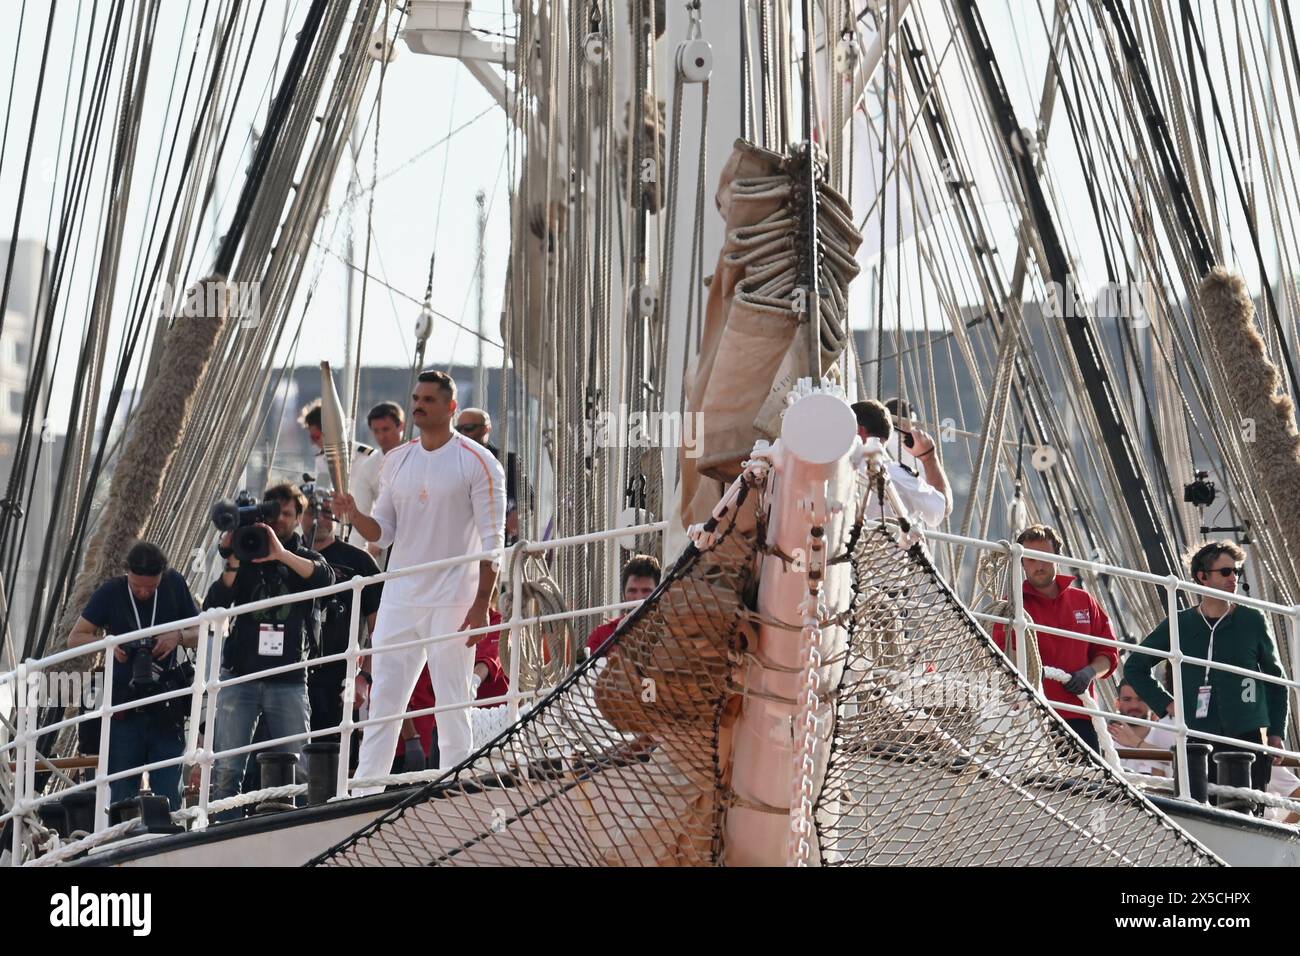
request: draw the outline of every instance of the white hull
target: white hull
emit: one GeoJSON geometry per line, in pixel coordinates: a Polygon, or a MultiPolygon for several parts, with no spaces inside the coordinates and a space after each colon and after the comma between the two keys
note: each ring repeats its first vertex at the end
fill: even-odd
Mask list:
{"type": "Polygon", "coordinates": [[[1238,814],[1224,812],[1198,804],[1191,804],[1165,797],[1151,796],[1151,801],[1178,825],[1231,866],[1300,867],[1300,831],[1269,821],[1246,818],[1238,814]]]}

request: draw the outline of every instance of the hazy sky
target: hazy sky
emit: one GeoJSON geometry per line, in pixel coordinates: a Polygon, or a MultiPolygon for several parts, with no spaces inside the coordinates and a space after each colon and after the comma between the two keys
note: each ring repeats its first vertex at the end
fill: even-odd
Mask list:
{"type": "MultiPolygon", "coordinates": [[[[384,80],[370,273],[401,292],[371,282],[367,296],[364,364],[405,365],[412,361],[415,321],[426,282],[431,252],[437,251],[433,290],[434,309],[473,327],[476,318],[473,285],[477,191],[486,192],[489,206],[486,309],[490,337],[499,341],[498,325],[508,243],[505,115],[465,69],[451,60],[414,54],[402,42],[384,80]]],[[[173,129],[163,124],[169,95],[180,95],[196,36],[201,3],[162,3],[122,252],[122,276],[111,343],[117,340],[126,290],[144,266],[137,267],[140,238],[153,225],[149,192],[160,174],[173,129]]],[[[58,3],[47,72],[40,100],[31,175],[19,235],[43,240],[53,205],[67,177],[57,148],[64,117],[74,112],[93,4],[58,3]]],[[[278,51],[281,70],[307,5],[303,0],[270,0],[254,44],[254,53],[220,176],[218,214],[205,223],[205,236],[218,237],[229,223],[250,153],[247,144],[251,123],[261,128],[272,92],[278,51]],[[281,45],[287,13],[290,34],[281,45]]],[[[343,160],[330,209],[316,233],[327,245],[307,267],[303,287],[321,270],[298,362],[343,361],[347,271],[342,262],[349,228],[355,229],[357,265],[364,258],[366,199],[348,216],[343,213],[349,163],[343,160]]],[[[9,27],[0,37],[0,88],[9,91],[8,132],[0,165],[0,219],[7,240],[16,211],[22,164],[33,110],[49,3],[27,2],[15,72],[19,4],[6,6],[9,27]]],[[[76,272],[66,286],[70,331],[79,330],[93,283],[96,213],[102,205],[109,152],[103,140],[76,272]]],[[[432,362],[474,361],[474,337],[441,320],[436,322],[427,353],[432,362]]],[[[67,391],[75,356],[66,344],[55,386],[54,421],[66,416],[67,391]]],[[[500,31],[502,0],[476,3],[475,25],[500,31]]],[[[363,187],[369,187],[373,175],[374,120],[361,149],[360,174],[363,187]]],[[[90,67],[93,73],[110,3],[100,3],[90,67]]],[[[199,271],[210,265],[216,250],[215,238],[196,263],[199,271]]],[[[211,13],[201,39],[205,53],[214,25],[211,13]]],[[[58,224],[56,207],[48,244],[54,246],[58,224]]],[[[495,365],[501,351],[488,348],[484,358],[495,365]]],[[[114,110],[119,92],[114,86],[106,109],[114,110]]],[[[377,87],[379,70],[371,78],[371,93],[377,87]]]]}

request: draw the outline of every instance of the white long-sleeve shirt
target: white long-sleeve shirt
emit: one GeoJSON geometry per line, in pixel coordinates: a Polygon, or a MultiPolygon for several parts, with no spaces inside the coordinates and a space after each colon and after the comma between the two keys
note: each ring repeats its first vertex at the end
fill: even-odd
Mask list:
{"type": "MultiPolygon", "coordinates": [[[[349,464],[348,479],[349,490],[355,499],[358,510],[366,514],[370,514],[378,497],[380,476],[384,454],[381,449],[353,442],[353,455],[349,464]]],[[[323,452],[317,452],[314,461],[317,488],[333,490],[333,481],[326,457],[323,452]]],[[[354,528],[346,539],[349,544],[364,549],[369,542],[354,528]]]]}
{"type": "MultiPolygon", "coordinates": [[[[434,451],[425,450],[418,439],[392,450],[384,458],[379,495],[371,515],[382,529],[378,544],[391,548],[388,571],[502,547],[505,515],[505,474],[499,462],[481,445],[453,431],[450,441],[434,451]]],[[[446,569],[423,572],[387,582],[384,587],[383,603],[409,607],[431,607],[469,605],[476,597],[479,575],[477,563],[471,562],[446,569]]]]}

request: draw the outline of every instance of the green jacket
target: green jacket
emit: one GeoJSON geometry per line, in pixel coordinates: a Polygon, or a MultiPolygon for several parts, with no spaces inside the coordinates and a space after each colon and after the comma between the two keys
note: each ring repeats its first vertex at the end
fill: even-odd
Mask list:
{"type": "MultiPolygon", "coordinates": [[[[1269,735],[1283,736],[1289,710],[1286,686],[1219,670],[1210,670],[1209,683],[1212,688],[1208,717],[1195,718],[1199,687],[1205,682],[1206,672],[1204,665],[1182,664],[1183,698],[1180,709],[1191,729],[1228,736],[1266,726],[1269,735]]],[[[1238,606],[1216,627],[1212,661],[1280,677],[1284,676],[1268,620],[1256,609],[1238,606]]],[[[1157,714],[1163,716],[1172,696],[1152,678],[1151,671],[1162,659],[1140,653],[1140,649],[1130,653],[1124,667],[1124,678],[1157,714]]],[[[1207,659],[1210,630],[1196,607],[1178,613],[1180,647],[1184,655],[1207,659]]],[[[1168,619],[1156,627],[1139,646],[1166,651],[1170,649],[1168,619]]]]}

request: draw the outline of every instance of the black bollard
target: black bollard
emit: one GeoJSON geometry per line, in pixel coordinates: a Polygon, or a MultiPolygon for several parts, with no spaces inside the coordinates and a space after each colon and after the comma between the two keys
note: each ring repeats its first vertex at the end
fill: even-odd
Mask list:
{"type": "Polygon", "coordinates": [[[139,815],[148,833],[175,833],[182,832],[183,828],[172,822],[169,800],[164,796],[148,790],[141,790],[136,798],[139,805],[139,815]]]}
{"type": "MultiPolygon", "coordinates": [[[[257,757],[261,778],[260,789],[266,789],[293,785],[298,759],[297,754],[280,752],[259,753],[257,757]]],[[[255,813],[281,812],[294,809],[293,797],[281,797],[262,801],[256,806],[255,813]]]]}
{"type": "MultiPolygon", "coordinates": [[[[1249,789],[1252,784],[1251,774],[1256,754],[1242,751],[1224,751],[1214,753],[1213,758],[1217,768],[1216,782],[1221,785],[1249,789]]],[[[1215,800],[1215,805],[1221,808],[1235,810],[1245,813],[1250,813],[1254,811],[1255,804],[1242,798],[1225,796],[1215,800]]]]}
{"type": "Polygon", "coordinates": [[[108,809],[108,821],[110,826],[114,826],[128,820],[138,818],[140,814],[140,808],[138,800],[132,797],[111,804],[108,809]]]}
{"type": "Polygon", "coordinates": [[[67,812],[69,823],[69,835],[79,832],[90,833],[94,828],[95,791],[82,790],[67,793],[60,799],[67,812]]]}
{"type": "MultiPolygon", "coordinates": [[[[1204,743],[1190,741],[1186,744],[1189,794],[1193,800],[1203,804],[1208,803],[1208,762],[1212,747],[1204,743]]],[[[1175,750],[1175,762],[1178,754],[1175,750]]]]}
{"type": "Polygon", "coordinates": [[[303,749],[306,758],[308,775],[308,806],[314,806],[326,803],[334,795],[339,763],[339,742],[313,742],[305,745],[303,749]]]}

